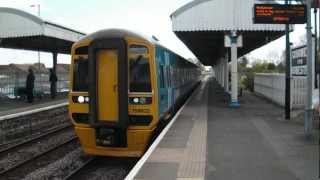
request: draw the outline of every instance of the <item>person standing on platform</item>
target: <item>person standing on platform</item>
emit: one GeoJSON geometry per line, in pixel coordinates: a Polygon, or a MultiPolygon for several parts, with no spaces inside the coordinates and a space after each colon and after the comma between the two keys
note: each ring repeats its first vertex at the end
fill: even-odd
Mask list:
{"type": "Polygon", "coordinates": [[[30,67],[28,70],[27,80],[26,83],[26,89],[27,99],[28,103],[32,103],[33,101],[34,96],[33,95],[34,84],[35,78],[33,71],[30,67]]]}
{"type": "Polygon", "coordinates": [[[54,99],[55,99],[56,95],[56,84],[57,80],[58,80],[56,75],[54,71],[52,70],[54,69],[50,69],[50,78],[49,76],[50,86],[51,98],[54,99]]]}

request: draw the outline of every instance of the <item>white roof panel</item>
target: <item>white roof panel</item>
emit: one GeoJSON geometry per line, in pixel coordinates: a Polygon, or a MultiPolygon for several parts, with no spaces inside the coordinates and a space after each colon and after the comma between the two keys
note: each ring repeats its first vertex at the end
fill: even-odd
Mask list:
{"type": "Polygon", "coordinates": [[[177,32],[180,31],[229,31],[233,30],[242,31],[285,31],[285,25],[265,24],[253,24],[253,7],[256,0],[195,0],[182,7],[175,11],[171,16],[172,21],[173,25],[173,31],[177,32]]]}
{"type": "Polygon", "coordinates": [[[41,35],[69,41],[76,42],[86,34],[60,25],[43,20],[33,15],[17,9],[8,8],[0,7],[0,38],[11,38],[18,37],[37,36],[41,35]]]}

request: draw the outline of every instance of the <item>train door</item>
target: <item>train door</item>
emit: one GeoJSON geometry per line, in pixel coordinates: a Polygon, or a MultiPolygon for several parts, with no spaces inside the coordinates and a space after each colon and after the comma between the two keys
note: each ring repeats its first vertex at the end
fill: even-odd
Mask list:
{"type": "Polygon", "coordinates": [[[89,111],[89,121],[91,126],[95,128],[96,132],[97,144],[106,146],[123,147],[127,145],[126,132],[128,125],[129,118],[128,115],[128,96],[127,73],[127,53],[126,42],[122,39],[101,39],[91,43],[89,47],[89,94],[90,98],[89,111]],[[103,144],[100,142],[106,142],[103,144]]]}
{"type": "Polygon", "coordinates": [[[118,116],[118,112],[119,112],[117,104],[118,104],[118,93],[117,89],[118,85],[118,51],[114,49],[102,49],[97,52],[97,62],[98,66],[97,70],[98,78],[98,95],[99,99],[98,103],[98,119],[112,121],[110,122],[115,122],[119,119],[118,116]]]}

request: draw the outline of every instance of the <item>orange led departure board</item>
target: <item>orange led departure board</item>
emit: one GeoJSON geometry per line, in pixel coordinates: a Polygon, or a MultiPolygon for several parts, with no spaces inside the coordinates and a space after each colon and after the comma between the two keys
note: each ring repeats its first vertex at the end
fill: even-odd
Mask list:
{"type": "Polygon", "coordinates": [[[307,9],[305,5],[291,5],[271,4],[255,4],[254,9],[254,23],[257,24],[302,24],[306,23],[307,17],[307,9]]]}

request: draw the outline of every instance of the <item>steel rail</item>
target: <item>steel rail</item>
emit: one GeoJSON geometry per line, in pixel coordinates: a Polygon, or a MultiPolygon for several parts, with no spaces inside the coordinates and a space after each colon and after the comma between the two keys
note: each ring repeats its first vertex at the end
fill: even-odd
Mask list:
{"type": "Polygon", "coordinates": [[[37,155],[30,158],[26,160],[20,162],[16,164],[8,169],[1,171],[0,172],[0,176],[4,177],[8,174],[17,169],[32,161],[35,161],[58,149],[75,141],[79,139],[75,136],[73,136],[64,142],[59,144],[59,145],[53,147],[49,149],[48,150],[38,154],[37,155]]]}

